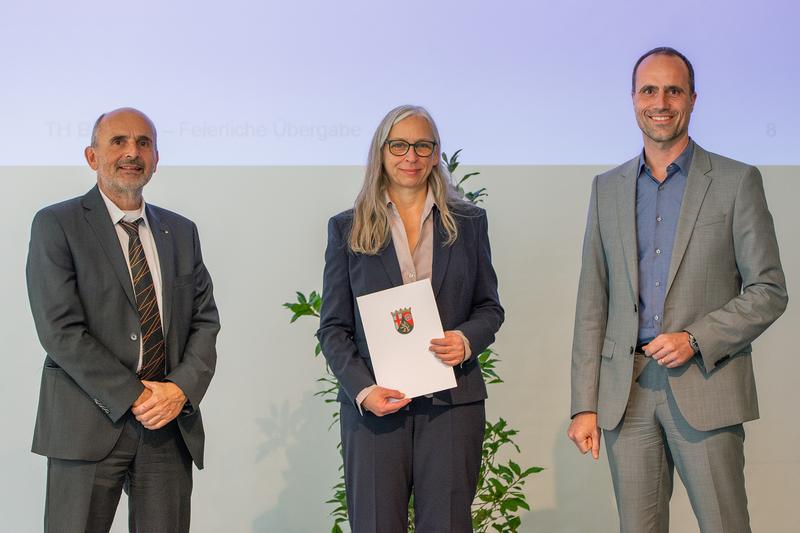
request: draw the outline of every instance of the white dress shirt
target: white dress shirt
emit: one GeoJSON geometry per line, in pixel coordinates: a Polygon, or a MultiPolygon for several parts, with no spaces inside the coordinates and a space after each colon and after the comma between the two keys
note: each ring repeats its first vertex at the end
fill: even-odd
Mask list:
{"type": "MultiPolygon", "coordinates": [[[[115,228],[131,278],[131,284],[133,285],[128,248],[129,242],[129,235],[119,223],[120,221],[133,222],[142,217],[143,221],[139,226],[139,236],[147,263],[153,280],[160,317],[163,329],[162,285],[160,265],[157,251],[148,219],[146,215],[145,204],[143,199],[139,209],[132,211],[126,211],[121,209],[100,190],[101,194],[115,228]]],[[[140,332],[140,346],[139,361],[137,365],[137,372],[141,370],[143,349],[140,332]]]]}

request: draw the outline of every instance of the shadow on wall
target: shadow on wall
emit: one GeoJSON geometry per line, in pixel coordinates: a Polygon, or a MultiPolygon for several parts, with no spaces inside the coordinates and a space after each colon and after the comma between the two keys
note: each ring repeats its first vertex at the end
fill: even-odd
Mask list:
{"type": "MultiPolygon", "coordinates": [[[[307,533],[311,531],[326,531],[330,530],[329,505],[324,503],[332,494],[331,487],[336,481],[338,427],[327,430],[331,420],[332,406],[324,404],[309,391],[294,409],[287,401],[271,405],[267,416],[257,419],[263,438],[257,450],[255,460],[260,461],[276,453],[285,453],[287,466],[280,482],[286,486],[272,506],[257,517],[253,524],[253,532],[307,533]]],[[[618,527],[617,515],[610,476],[605,455],[601,448],[601,459],[596,462],[589,457],[579,454],[566,437],[567,421],[560,428],[554,443],[554,462],[552,467],[555,477],[555,508],[536,510],[536,501],[531,502],[535,510],[523,517],[522,531],[550,533],[582,533],[586,531],[615,532],[618,527]]]]}
{"type": "Polygon", "coordinates": [[[554,533],[583,533],[587,531],[609,532],[618,530],[617,514],[609,470],[602,443],[600,460],[594,461],[589,455],[585,456],[581,455],[565,435],[570,422],[566,421],[560,428],[554,446],[554,463],[552,467],[555,475],[555,508],[551,509],[535,510],[536,502],[531,502],[535,509],[523,518],[523,531],[554,533]]]}
{"type": "Polygon", "coordinates": [[[260,461],[275,453],[284,452],[286,459],[286,468],[280,481],[285,487],[272,506],[257,517],[253,524],[253,532],[307,533],[311,531],[329,531],[332,523],[328,515],[331,506],[324,503],[332,494],[331,488],[337,481],[338,450],[336,446],[339,436],[338,425],[328,431],[334,406],[323,402],[309,391],[295,408],[287,401],[270,405],[267,416],[255,420],[262,433],[263,440],[257,449],[255,461],[260,461]]]}

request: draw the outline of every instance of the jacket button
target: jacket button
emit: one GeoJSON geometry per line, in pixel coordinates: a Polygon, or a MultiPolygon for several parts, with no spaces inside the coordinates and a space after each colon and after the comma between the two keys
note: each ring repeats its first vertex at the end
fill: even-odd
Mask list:
{"type": "Polygon", "coordinates": [[[633,355],[634,353],[634,348],[632,345],[630,348],[630,354],[633,355]]]}
{"type": "Polygon", "coordinates": [[[136,341],[138,338],[137,334],[135,333],[131,333],[130,338],[132,341],[136,341]]]}

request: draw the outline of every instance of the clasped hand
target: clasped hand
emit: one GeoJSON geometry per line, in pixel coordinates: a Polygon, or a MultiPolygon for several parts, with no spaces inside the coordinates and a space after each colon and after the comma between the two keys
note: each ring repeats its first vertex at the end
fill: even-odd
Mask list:
{"type": "Polygon", "coordinates": [[[652,358],[660,365],[669,368],[676,368],[682,366],[692,358],[695,354],[689,342],[689,334],[685,332],[676,332],[672,333],[663,333],[654,338],[652,341],[643,347],[645,354],[652,358]]]}
{"type": "Polygon", "coordinates": [[[429,349],[433,354],[445,364],[449,366],[454,366],[459,364],[464,361],[466,353],[463,339],[459,334],[454,331],[444,331],[444,338],[436,339],[432,339],[429,349]]]}
{"type": "Polygon", "coordinates": [[[180,413],[186,401],[183,391],[176,384],[169,382],[141,381],[145,388],[132,406],[131,411],[139,422],[147,429],[153,430],[161,428],[176,418],[180,413]]]}

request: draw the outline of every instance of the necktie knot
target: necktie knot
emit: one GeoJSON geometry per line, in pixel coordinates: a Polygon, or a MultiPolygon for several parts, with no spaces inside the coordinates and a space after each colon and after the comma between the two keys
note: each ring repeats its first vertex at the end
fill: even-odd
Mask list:
{"type": "Polygon", "coordinates": [[[118,221],[121,226],[131,238],[138,237],[139,229],[139,224],[143,220],[141,217],[132,222],[122,220],[118,221]]]}

